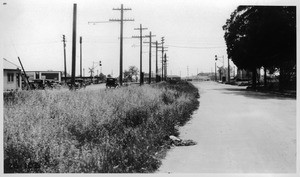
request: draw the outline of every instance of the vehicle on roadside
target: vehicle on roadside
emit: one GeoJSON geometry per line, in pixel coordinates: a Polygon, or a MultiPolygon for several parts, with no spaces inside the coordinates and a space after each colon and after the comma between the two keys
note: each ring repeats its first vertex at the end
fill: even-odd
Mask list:
{"type": "Polygon", "coordinates": [[[120,85],[117,83],[117,79],[115,78],[107,78],[106,83],[106,88],[116,88],[120,85]]]}
{"type": "Polygon", "coordinates": [[[67,82],[67,84],[69,88],[69,89],[74,90],[75,88],[75,90],[79,89],[84,88],[86,87],[86,83],[85,83],[84,79],[83,79],[77,78],[79,79],[75,79],[75,81],[74,85],[70,82],[71,81],[67,82]]]}
{"type": "Polygon", "coordinates": [[[40,79],[33,79],[35,80],[30,80],[29,83],[31,89],[45,89],[45,87],[44,80],[40,79]]]}

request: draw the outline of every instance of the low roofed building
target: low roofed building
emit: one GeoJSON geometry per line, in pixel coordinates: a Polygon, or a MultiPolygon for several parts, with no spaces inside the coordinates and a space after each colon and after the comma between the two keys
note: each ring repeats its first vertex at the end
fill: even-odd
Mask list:
{"type": "Polygon", "coordinates": [[[4,92],[9,91],[13,91],[22,90],[22,83],[21,70],[19,66],[4,58],[3,59],[3,90],[4,92]]]}

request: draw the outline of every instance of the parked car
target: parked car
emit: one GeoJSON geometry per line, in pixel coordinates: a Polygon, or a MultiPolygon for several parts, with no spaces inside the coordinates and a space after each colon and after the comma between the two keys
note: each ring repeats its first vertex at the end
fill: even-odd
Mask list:
{"type": "Polygon", "coordinates": [[[86,85],[83,79],[75,79],[75,81],[74,85],[70,82],[72,81],[67,82],[67,84],[69,87],[69,89],[75,89],[76,90],[81,88],[85,88],[86,86],[86,85]]]}
{"type": "Polygon", "coordinates": [[[115,78],[107,78],[106,83],[106,88],[113,88],[111,87],[115,88],[119,86],[117,82],[117,79],[115,78]]]}

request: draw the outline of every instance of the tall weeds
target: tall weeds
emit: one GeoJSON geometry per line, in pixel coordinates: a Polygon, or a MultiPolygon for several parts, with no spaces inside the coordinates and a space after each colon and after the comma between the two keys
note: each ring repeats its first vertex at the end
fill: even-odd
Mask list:
{"type": "Polygon", "coordinates": [[[4,173],[11,173],[98,173],[124,173],[153,172],[160,166],[160,160],[156,155],[168,143],[168,135],[177,134],[176,125],[183,125],[198,106],[197,96],[198,92],[195,87],[186,83],[181,83],[177,86],[164,83],[152,86],[132,86],[118,89],[93,91],[77,91],[73,92],[65,91],[30,91],[18,92],[5,98],[4,107],[4,173]]]}

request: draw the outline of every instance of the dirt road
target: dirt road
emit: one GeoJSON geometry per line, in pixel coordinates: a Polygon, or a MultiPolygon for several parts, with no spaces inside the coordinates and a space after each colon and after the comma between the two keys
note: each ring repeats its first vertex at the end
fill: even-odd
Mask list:
{"type": "Polygon", "coordinates": [[[194,114],[192,120],[180,129],[180,138],[185,139],[191,139],[199,143],[195,146],[181,147],[173,147],[168,153],[157,173],[296,173],[296,99],[277,97],[255,92],[245,90],[245,87],[241,87],[221,84],[210,82],[193,83],[199,88],[200,96],[200,107],[194,114]]]}

